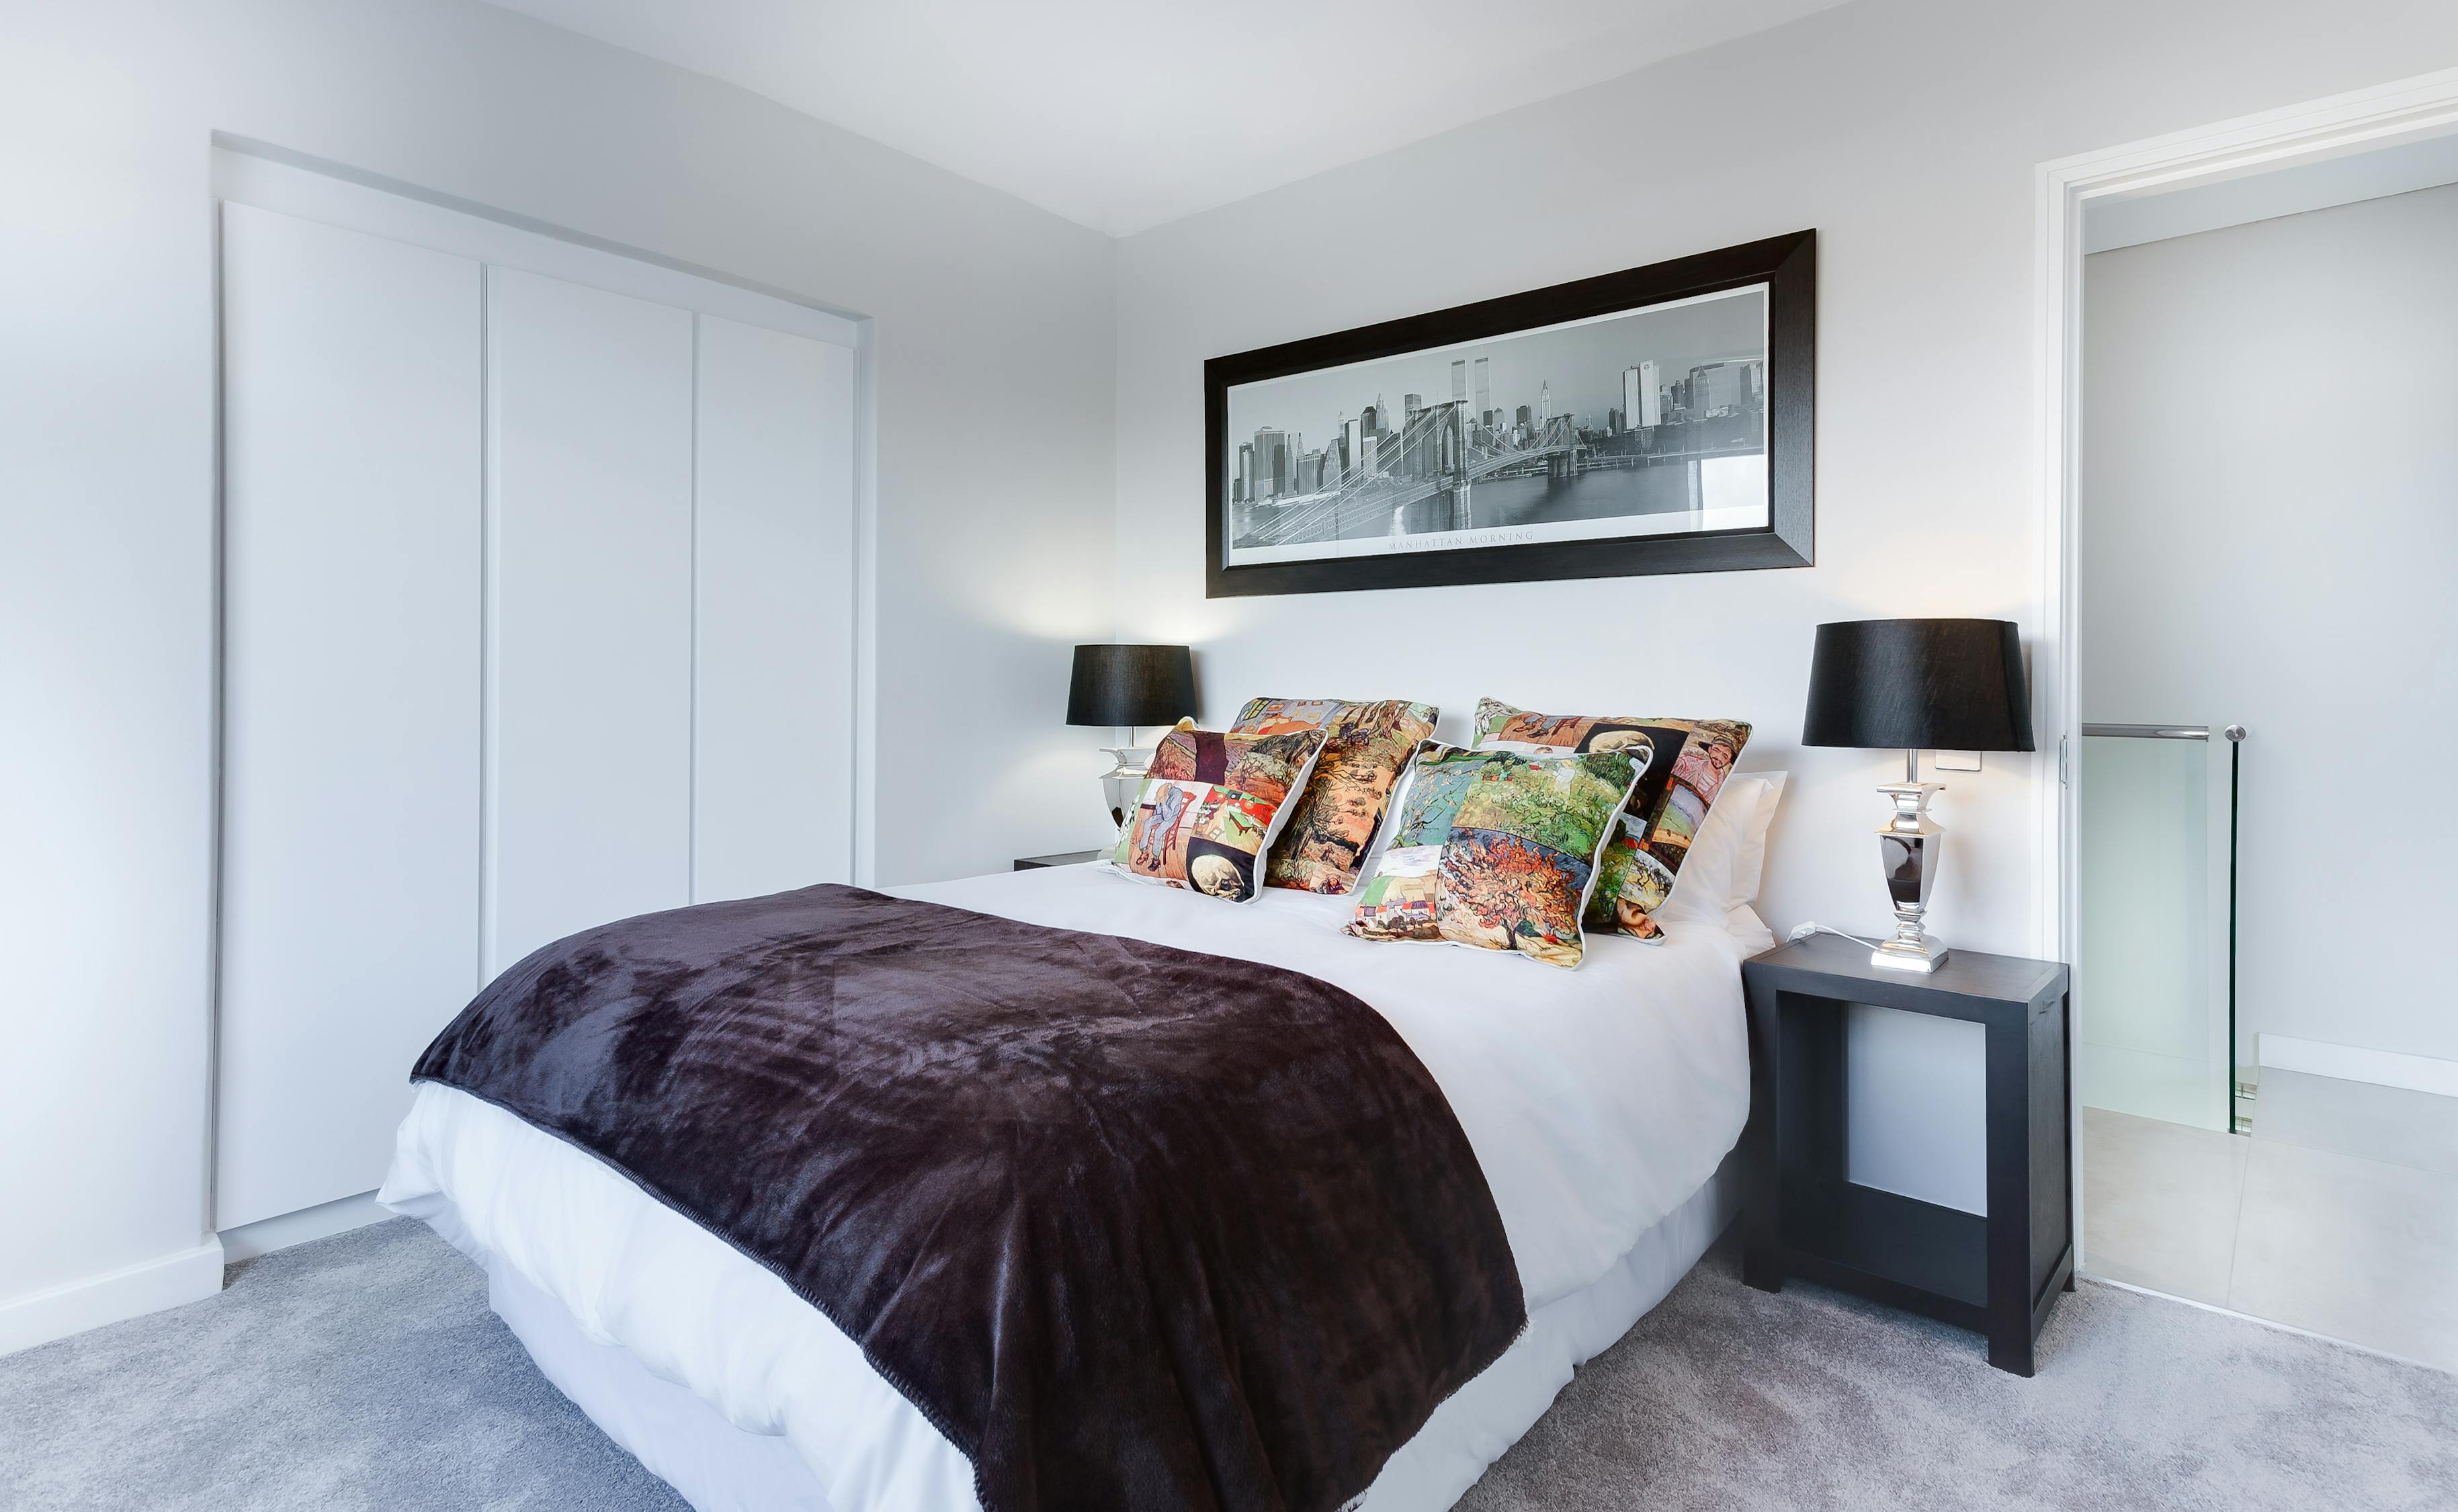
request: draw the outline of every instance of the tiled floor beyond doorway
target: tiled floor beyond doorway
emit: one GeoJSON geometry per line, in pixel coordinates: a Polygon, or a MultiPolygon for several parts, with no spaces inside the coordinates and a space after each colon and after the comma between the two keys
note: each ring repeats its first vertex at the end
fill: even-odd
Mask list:
{"type": "Polygon", "coordinates": [[[2250,1139],[2094,1108],[2084,1109],[2084,1271],[2091,1274],[2230,1309],[2458,1372],[2458,1176],[2428,1144],[2376,1145],[2373,1150],[2407,1159],[2383,1159],[2262,1136],[2260,1117],[2250,1139]]]}

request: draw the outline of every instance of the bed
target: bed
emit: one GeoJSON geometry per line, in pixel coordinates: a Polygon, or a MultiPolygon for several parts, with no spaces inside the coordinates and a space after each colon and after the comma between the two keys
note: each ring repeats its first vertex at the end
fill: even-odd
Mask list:
{"type": "MultiPolygon", "coordinates": [[[[1751,910],[1668,923],[1663,940],[1598,939],[1578,972],[1554,972],[1505,955],[1435,946],[1367,946],[1338,933],[1348,900],[1274,889],[1242,907],[1175,890],[1137,887],[1086,865],[892,890],[897,896],[1052,928],[1077,930],[1283,967],[1344,989],[1384,1017],[1438,1084],[1485,1175],[1525,1293],[1526,1330],[1393,1453],[1358,1504],[1374,1512],[1447,1508],[1537,1418],[1578,1363],[1614,1341],[1688,1270],[1738,1208],[1736,1182],[1724,1167],[1746,1118],[1750,1080],[1738,963],[1772,941],[1751,910]]],[[[701,1511],[788,1508],[831,1512],[942,1512],[980,1505],[969,1459],[866,1360],[863,1349],[773,1273],[573,1144],[460,1089],[421,1084],[380,1200],[423,1220],[486,1270],[494,1308],[558,1388],[701,1511]]]]}

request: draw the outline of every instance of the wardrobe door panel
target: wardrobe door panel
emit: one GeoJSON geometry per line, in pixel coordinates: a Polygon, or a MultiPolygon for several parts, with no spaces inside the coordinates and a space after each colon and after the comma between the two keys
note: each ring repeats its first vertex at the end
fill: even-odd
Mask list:
{"type": "Polygon", "coordinates": [[[529,273],[492,267],[489,272],[487,410],[490,560],[488,591],[487,971],[495,974],[541,945],[583,928],[687,902],[690,883],[693,317],[686,311],[529,273]]]}
{"type": "Polygon", "coordinates": [[[695,636],[694,898],[699,900],[754,895],[827,881],[850,881],[853,579],[852,548],[852,351],[844,347],[703,314],[698,330],[695,636]]]}
{"type": "Polygon", "coordinates": [[[224,625],[215,1226],[223,1229],[368,1190],[380,1184],[409,1100],[408,1066],[478,985],[481,274],[471,261],[234,203],[223,206],[224,625]]]}

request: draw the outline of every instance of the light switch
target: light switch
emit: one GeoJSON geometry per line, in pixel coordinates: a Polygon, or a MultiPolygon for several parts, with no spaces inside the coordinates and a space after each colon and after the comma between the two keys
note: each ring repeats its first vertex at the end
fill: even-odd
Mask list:
{"type": "Polygon", "coordinates": [[[1982,753],[1977,751],[1957,751],[1940,750],[1934,753],[1934,768],[1943,771],[1978,771],[1982,769],[1982,753]]]}

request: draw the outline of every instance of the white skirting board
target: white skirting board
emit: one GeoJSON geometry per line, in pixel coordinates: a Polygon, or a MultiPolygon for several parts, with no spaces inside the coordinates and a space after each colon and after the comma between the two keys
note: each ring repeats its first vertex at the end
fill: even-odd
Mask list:
{"type": "Polygon", "coordinates": [[[2261,1066],[2458,1098],[2458,1061],[2396,1052],[2330,1043],[2264,1033],[2258,1038],[2258,1058],[2261,1066]]]}
{"type": "Polygon", "coordinates": [[[211,1296],[221,1291],[225,1261],[221,1243],[218,1240],[13,1300],[0,1301],[0,1354],[6,1354],[89,1330],[211,1296]]]}
{"type": "Polygon", "coordinates": [[[213,1242],[93,1278],[0,1304],[0,1355],[83,1331],[218,1294],[228,1265],[394,1217],[369,1191],[223,1231],[213,1242]]]}
{"type": "Polygon", "coordinates": [[[372,1190],[220,1231],[226,1262],[233,1264],[365,1226],[388,1220],[397,1215],[376,1204],[372,1190]]]}

